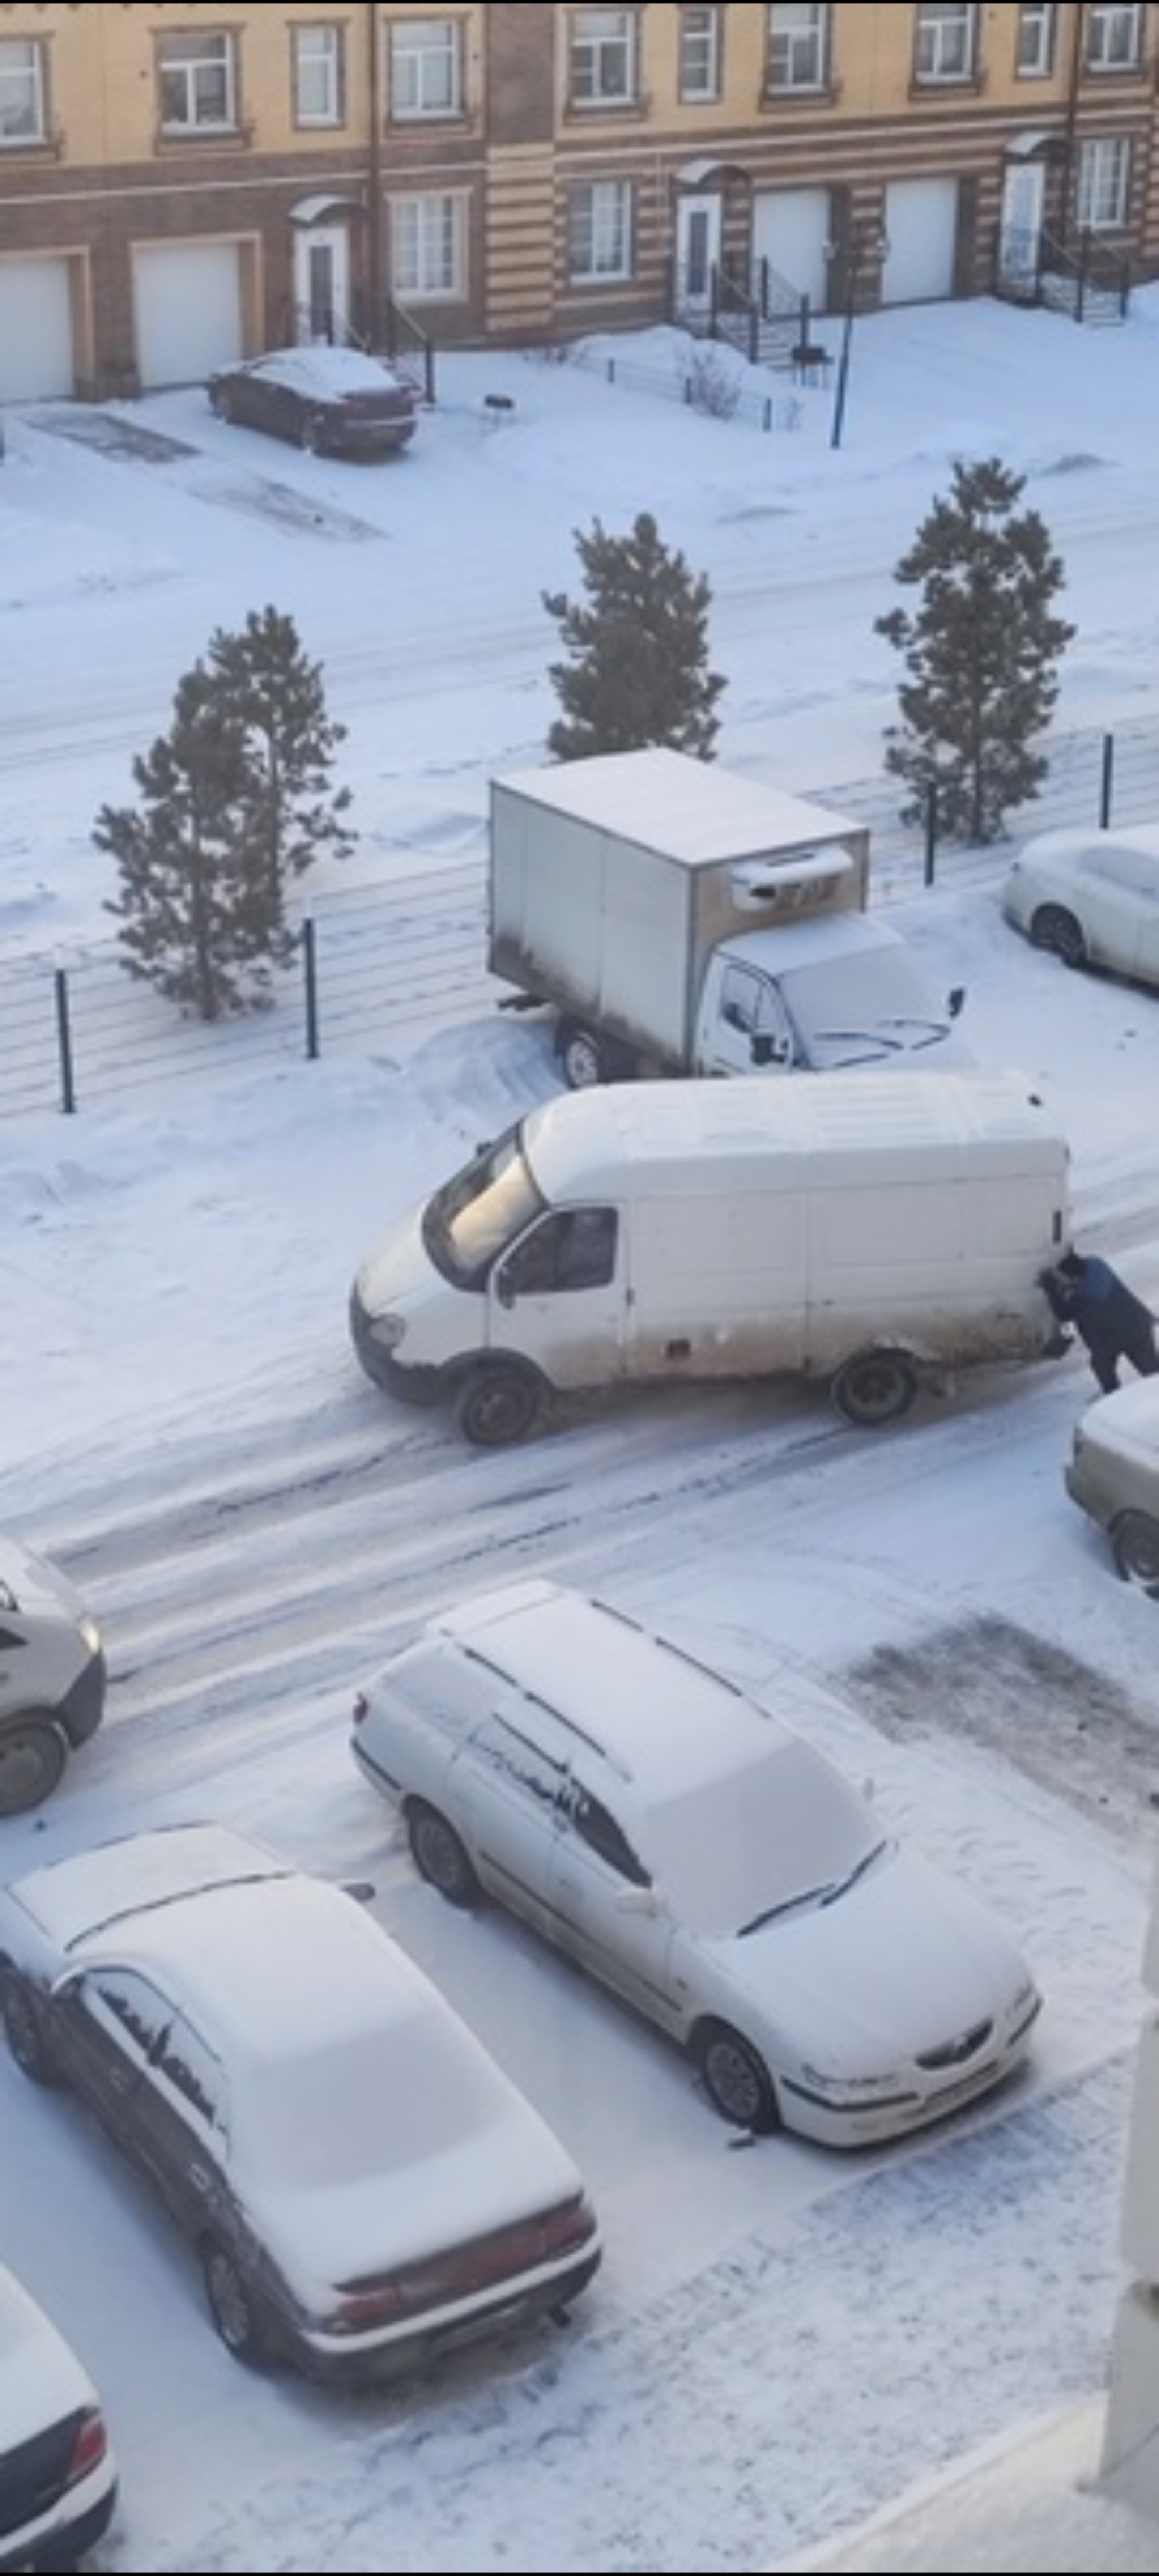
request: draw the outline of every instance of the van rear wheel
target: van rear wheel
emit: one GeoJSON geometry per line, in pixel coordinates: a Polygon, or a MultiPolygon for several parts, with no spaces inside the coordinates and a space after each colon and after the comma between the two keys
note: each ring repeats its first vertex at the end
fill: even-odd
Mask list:
{"type": "Polygon", "coordinates": [[[889,1350],[872,1350],[855,1355],[836,1373],[831,1390],[834,1404],[846,1420],[857,1427],[877,1427],[900,1418],[911,1408],[917,1393],[917,1377],[913,1364],[905,1353],[889,1350]]]}
{"type": "Polygon", "coordinates": [[[471,1444],[486,1447],[514,1444],[531,1434],[542,1412],[542,1395],[532,1374],[511,1364],[499,1364],[475,1369],[467,1379],[458,1400],[457,1417],[460,1430],[471,1444]]]}
{"type": "Polygon", "coordinates": [[[1118,1518],[1112,1526],[1111,1537],[1115,1563],[1121,1577],[1154,1599],[1159,1599],[1159,1521],[1141,1511],[1129,1511],[1118,1518]]]}
{"type": "Polygon", "coordinates": [[[0,1728],[0,1816],[10,1816],[32,1809],[44,1801],[58,1785],[66,1766],[69,1747],[63,1728],[48,1712],[29,1712],[0,1728]]]}

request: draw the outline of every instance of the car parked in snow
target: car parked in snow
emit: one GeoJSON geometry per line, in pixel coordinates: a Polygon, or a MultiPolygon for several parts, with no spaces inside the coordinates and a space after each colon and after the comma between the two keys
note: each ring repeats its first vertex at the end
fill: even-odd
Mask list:
{"type": "Polygon", "coordinates": [[[405,447],[415,434],[418,402],[412,385],[381,359],[350,347],[308,346],[267,353],[214,373],[207,382],[209,405],[221,419],[270,433],[306,449],[335,456],[382,458],[405,447]]]}
{"type": "Polygon", "coordinates": [[[559,2141],[432,1986],[354,1897],[293,1868],[247,1836],[206,1824],[149,1831],[90,1849],[21,1877],[0,1892],[0,2007],[12,2056],[31,2079],[68,2083],[156,2187],[200,2254],[211,2314],[226,2348],[246,2362],[289,2358],[318,2379],[361,2381],[424,2365],[440,2352],[542,2311],[560,2311],[586,2285],[600,2261],[598,2226],[575,2167],[559,2141]]]}
{"type": "Polygon", "coordinates": [[[13,2273],[0,2264],[0,2571],[69,2569],[101,2539],[113,2516],[117,2491],[116,2461],[99,2399],[87,2372],[60,2332],[13,2273]]]}
{"type": "Polygon", "coordinates": [[[87,1740],[101,1723],[106,1689],[106,1665],[100,1628],[76,1588],[58,1569],[7,1536],[0,1536],[0,1819],[37,1806],[59,1782],[71,1751],[87,1740]]]}
{"type": "Polygon", "coordinates": [[[784,2126],[831,2145],[851,2146],[907,2132],[990,2090],[1025,2057],[1041,2001],[1013,1942],[962,1889],[898,1847],[867,1803],[805,1740],[736,1688],[618,1610],[549,1582],[531,1581],[487,1594],[436,1617],[355,1702],[352,1750],[362,1773],[403,1811],[417,1868],[452,1902],[469,1906],[483,1891],[499,1899],[689,2050],[713,2104],[726,2119],[757,2132],[784,2126]]]}
{"type": "Polygon", "coordinates": [[[1159,985],[1159,824],[1129,829],[1048,831],[1028,841],[1008,871],[1002,898],[1004,915],[1039,947],[1058,955],[1069,967],[1107,967],[1136,980],[1159,985]]]}
{"type": "Polygon", "coordinates": [[[1072,1452],[1064,1477],[1071,1499],[1108,1533],[1115,1564],[1122,1577],[1159,1601],[1159,1378],[1151,1375],[1099,1397],[1087,1407],[1073,1433],[1072,1452]]]}

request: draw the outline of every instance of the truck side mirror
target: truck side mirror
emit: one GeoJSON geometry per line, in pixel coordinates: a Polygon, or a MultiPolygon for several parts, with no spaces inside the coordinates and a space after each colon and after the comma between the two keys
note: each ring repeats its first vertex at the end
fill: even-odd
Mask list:
{"type": "Polygon", "coordinates": [[[763,1068],[773,1063],[784,1063],[787,1059],[789,1050],[787,1040],[768,1031],[755,1033],[750,1040],[750,1060],[754,1066],[763,1068]]]}
{"type": "Polygon", "coordinates": [[[966,998],[966,988],[962,986],[957,986],[950,989],[947,998],[947,1007],[948,1015],[951,1021],[956,1020],[962,1012],[966,998]]]}

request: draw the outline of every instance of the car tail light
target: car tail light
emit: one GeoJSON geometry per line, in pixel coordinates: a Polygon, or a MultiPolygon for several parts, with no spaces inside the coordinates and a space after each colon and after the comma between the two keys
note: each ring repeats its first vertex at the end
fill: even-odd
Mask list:
{"type": "Polygon", "coordinates": [[[393,2321],[414,2317],[519,2278],[564,2253],[582,2248],[596,2234],[595,2213],[583,2195],[579,2195],[533,2218],[473,2240],[387,2277],[342,2285],[330,2322],[332,2332],[356,2334],[393,2321]]]}
{"type": "Polygon", "coordinates": [[[78,2483],[98,2467],[108,2452],[108,2436],[103,2417],[98,2410],[89,2410],[79,2419],[68,2461],[67,2481],[70,2486],[78,2483]]]}

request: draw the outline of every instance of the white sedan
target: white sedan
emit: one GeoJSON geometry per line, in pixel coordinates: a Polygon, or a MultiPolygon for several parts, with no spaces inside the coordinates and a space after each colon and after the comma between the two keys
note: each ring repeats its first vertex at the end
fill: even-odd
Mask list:
{"type": "Polygon", "coordinates": [[[1028,841],[1010,868],[1002,896],[1004,916],[1037,946],[1058,955],[1069,967],[1102,966],[1140,981],[1159,984],[1159,825],[1106,831],[1071,829],[1046,832],[1028,841]]]}
{"type": "Polygon", "coordinates": [[[247,1837],[217,1826],[185,1826],[133,1835],[37,1870],[0,1890],[0,2005],[12,2056],[32,2080],[67,2082],[153,2184],[200,2254],[212,2318],[227,2348],[242,2361],[289,2358],[318,2379],[361,2381],[424,2364],[441,2351],[542,2311],[560,2312],[593,2275],[601,2255],[596,2220],[566,2150],[427,1980],[348,1892],[302,1874],[247,1837]]]}
{"type": "Polygon", "coordinates": [[[480,1597],[433,1620],[355,1702],[352,1748],[362,1773],[403,1811],[417,1868],[452,1901],[468,1907],[484,1892],[498,1899],[689,2050],[718,2112],[753,2132],[785,2127],[834,2146],[853,2146],[911,2131],[999,2084],[1026,2055],[1041,1999],[1015,1944],[965,1891],[898,1847],[869,1806],[797,1732],[621,1611],[548,1582],[532,1581],[480,1597]]]}

